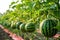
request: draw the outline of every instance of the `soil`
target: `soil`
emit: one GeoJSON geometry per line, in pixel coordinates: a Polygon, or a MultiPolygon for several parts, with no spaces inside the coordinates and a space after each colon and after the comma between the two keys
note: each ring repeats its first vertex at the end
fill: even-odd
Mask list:
{"type": "Polygon", "coordinates": [[[0,28],[0,40],[13,40],[9,35],[9,34],[4,31],[2,31],[4,30],[0,28]]]}
{"type": "MultiPolygon", "coordinates": [[[[18,36],[15,35],[16,35],[10,32],[7,31],[5,28],[6,32],[3,30],[4,28],[0,26],[0,40],[15,40],[12,38],[12,36],[16,38],[17,37],[18,38],[18,36]],[[11,35],[9,33],[11,33],[11,35]],[[8,32],[8,33],[7,32],[8,32]]],[[[45,37],[39,33],[39,30],[38,33],[36,33],[36,36],[33,37],[33,40],[45,40],[46,38],[45,37]]],[[[59,35],[58,34],[55,36],[55,38],[53,37],[53,38],[49,38],[49,40],[60,40],[60,38],[56,38],[56,36],[59,36],[60,35],[60,32],[59,32],[59,35]]],[[[31,36],[31,34],[27,34],[28,35],[24,40],[30,40],[28,36],[31,36]]],[[[24,38],[23,36],[20,37],[21,40],[23,40],[22,38],[24,38]],[[22,38],[21,37],[22,37],[22,38]]],[[[17,38],[16,40],[18,40],[17,38]]]]}
{"type": "Polygon", "coordinates": [[[5,28],[1,25],[0,26],[0,40],[23,40],[23,38],[19,36],[18,36],[14,33],[12,33],[12,32],[5,28]]]}

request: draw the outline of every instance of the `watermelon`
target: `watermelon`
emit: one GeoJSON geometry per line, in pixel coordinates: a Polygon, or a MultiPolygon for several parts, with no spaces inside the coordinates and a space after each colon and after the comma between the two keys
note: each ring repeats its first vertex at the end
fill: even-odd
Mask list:
{"type": "Polygon", "coordinates": [[[17,22],[16,24],[16,28],[19,29],[19,25],[23,23],[24,22],[17,22]]]}
{"type": "Polygon", "coordinates": [[[11,27],[12,29],[16,29],[16,25],[12,24],[11,27]]]}
{"type": "Polygon", "coordinates": [[[43,35],[47,37],[51,37],[55,35],[57,32],[58,31],[56,27],[58,23],[57,20],[47,19],[43,21],[42,22],[40,25],[40,31],[43,35]]]}
{"type": "Polygon", "coordinates": [[[31,23],[27,23],[25,26],[25,30],[28,32],[34,32],[36,28],[34,23],[30,22],[31,23]]]}
{"type": "Polygon", "coordinates": [[[27,24],[23,23],[19,26],[20,30],[20,31],[25,32],[26,32],[25,27],[25,25],[27,24]]]}
{"type": "Polygon", "coordinates": [[[6,25],[6,28],[8,28],[12,25],[10,23],[6,23],[5,27],[6,25]]]}
{"type": "Polygon", "coordinates": [[[17,22],[12,22],[11,27],[14,29],[19,29],[20,24],[24,23],[23,22],[19,22],[15,23],[17,22]]]}
{"type": "Polygon", "coordinates": [[[33,23],[28,23],[26,24],[24,23],[20,25],[20,30],[23,32],[34,32],[35,30],[35,24],[33,23]]]}
{"type": "Polygon", "coordinates": [[[10,27],[10,23],[9,23],[5,21],[1,24],[5,27],[8,28],[10,27]]]}
{"type": "Polygon", "coordinates": [[[11,27],[12,29],[16,29],[16,23],[12,21],[11,23],[11,27]]]}

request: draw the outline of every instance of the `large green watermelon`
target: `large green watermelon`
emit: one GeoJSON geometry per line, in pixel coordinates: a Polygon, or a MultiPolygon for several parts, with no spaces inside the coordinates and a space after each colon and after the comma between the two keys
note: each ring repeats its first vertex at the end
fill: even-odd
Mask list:
{"type": "Polygon", "coordinates": [[[55,35],[57,32],[58,31],[56,27],[58,23],[58,21],[57,20],[47,19],[43,21],[40,25],[40,31],[43,35],[47,37],[51,37],[55,35]]]}

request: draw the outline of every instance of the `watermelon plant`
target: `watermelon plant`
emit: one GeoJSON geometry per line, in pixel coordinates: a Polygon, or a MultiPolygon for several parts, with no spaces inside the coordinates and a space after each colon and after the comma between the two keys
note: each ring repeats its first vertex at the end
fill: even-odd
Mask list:
{"type": "MultiPolygon", "coordinates": [[[[25,34],[25,37],[26,35],[29,37],[26,32],[28,32],[28,34],[31,32],[31,33],[34,33],[36,31],[36,29],[39,29],[42,32],[42,34],[44,34],[44,36],[46,36],[46,37],[51,37],[54,36],[57,32],[60,32],[60,25],[59,24],[60,24],[60,0],[18,0],[14,2],[11,2],[11,4],[9,5],[9,9],[8,10],[6,10],[6,12],[0,17],[1,19],[0,19],[0,23],[2,25],[4,24],[5,27],[7,27],[7,28],[9,27],[9,28],[11,28],[11,31],[14,31],[16,33],[14,30],[15,29],[20,29],[16,31],[20,33],[17,34],[22,35],[24,31],[26,34],[25,34]],[[43,22],[41,27],[41,29],[39,29],[40,26],[39,26],[41,24],[41,22],[43,22]],[[49,13],[50,17],[47,19],[47,16],[49,13]],[[58,19],[59,21],[57,21],[55,19],[58,19]],[[44,23],[43,20],[45,20],[44,23]],[[8,27],[6,26],[9,25],[8,27]],[[50,19],[52,17],[52,19],[50,19]],[[30,19],[32,19],[31,21],[30,19]],[[46,18],[47,20],[45,20],[46,18]],[[21,24],[20,22],[22,22],[21,24]],[[58,24],[59,26],[57,26],[58,24]],[[54,19],[54,18],[56,18],[54,19]],[[14,21],[12,22],[12,21],[14,21]],[[59,30],[57,31],[57,30],[59,30]],[[11,10],[12,9],[12,10],[11,10]],[[52,20],[53,19],[53,20],[52,20]],[[29,20],[30,20],[30,21],[29,20]],[[59,23],[58,22],[59,22],[59,23]],[[10,25],[9,24],[10,24],[10,25]],[[54,31],[55,31],[55,32],[54,31]]],[[[38,38],[40,38],[40,36],[38,38]]],[[[34,34],[37,35],[37,34],[34,34]]],[[[41,39],[38,39],[41,40],[41,39]]],[[[24,40],[25,40],[26,38],[24,40]]],[[[29,38],[29,39],[31,39],[29,38]]],[[[32,35],[32,34],[31,34],[32,35]]]]}

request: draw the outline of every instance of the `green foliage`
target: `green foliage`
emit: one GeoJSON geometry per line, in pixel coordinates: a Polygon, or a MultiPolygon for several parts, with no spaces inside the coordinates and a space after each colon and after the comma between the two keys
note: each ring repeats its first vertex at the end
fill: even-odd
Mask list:
{"type": "MultiPolygon", "coordinates": [[[[25,25],[27,25],[27,24],[24,24],[24,23],[30,23],[30,22],[33,22],[36,27],[36,29],[39,29],[39,25],[41,21],[48,18],[47,16],[49,16],[50,18],[53,18],[53,19],[55,18],[56,19],[59,20],[59,24],[60,24],[60,3],[59,3],[59,0],[22,0],[20,1],[20,0],[17,0],[16,2],[11,2],[11,4],[9,5],[9,9],[2,16],[0,16],[0,24],[6,27],[6,28],[10,28],[11,31],[17,33],[21,35],[22,34],[21,31],[27,31],[25,30],[25,25]],[[21,30],[18,30],[20,26],[20,25],[22,26],[21,28],[22,28],[21,30]],[[23,24],[21,24],[17,22],[22,22],[23,24]],[[15,29],[18,29],[16,30],[17,32],[15,32],[15,29]],[[18,33],[18,31],[20,31],[20,33],[18,33]],[[12,9],[12,10],[9,10],[12,9]],[[7,27],[7,26],[9,26],[7,27]],[[15,28],[13,29],[13,28],[15,28]],[[13,28],[12,27],[13,27],[13,28]],[[20,33],[21,33],[21,34],[20,33]]],[[[34,26],[31,26],[31,24],[28,25],[27,28],[28,28],[28,31],[31,31],[31,29],[29,29],[29,27],[33,28],[33,30],[35,30],[35,27],[34,26]]],[[[58,28],[58,30],[60,30],[60,25],[56,27],[58,28]]],[[[54,29],[53,29],[54,30],[54,29]]]]}

